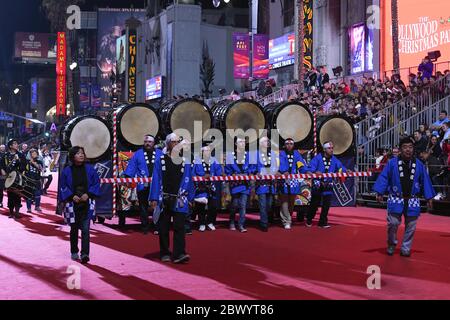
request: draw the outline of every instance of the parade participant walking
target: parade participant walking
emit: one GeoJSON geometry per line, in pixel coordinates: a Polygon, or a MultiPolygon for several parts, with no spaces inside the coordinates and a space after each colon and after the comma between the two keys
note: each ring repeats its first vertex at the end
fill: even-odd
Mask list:
{"type": "MultiPolygon", "coordinates": [[[[221,192],[221,182],[200,182],[195,184],[196,185],[194,210],[199,218],[199,231],[204,232],[207,228],[212,231],[216,230],[215,226],[217,214],[219,207],[221,192]]],[[[202,147],[202,157],[195,160],[193,168],[193,176],[198,176],[206,178],[222,176],[222,167],[215,157],[211,157],[211,150],[209,146],[202,147]]]]}
{"type": "Polygon", "coordinates": [[[40,159],[39,160],[39,155],[38,150],[34,149],[30,149],[28,156],[28,161],[25,175],[31,179],[31,189],[26,192],[29,192],[29,196],[26,200],[27,209],[27,213],[31,213],[32,202],[34,199],[35,209],[38,212],[42,212],[41,208],[40,208],[42,187],[41,180],[41,173],[43,169],[43,165],[40,159]]]}
{"type": "Polygon", "coordinates": [[[41,150],[42,159],[43,167],[42,176],[42,180],[43,188],[42,193],[46,195],[47,191],[50,186],[53,179],[52,172],[52,166],[53,160],[52,156],[51,156],[47,146],[43,146],[41,150]]]}
{"type": "MultiPolygon", "coordinates": [[[[155,148],[155,138],[151,135],[146,135],[144,138],[144,144],[142,148],[135,152],[128,164],[127,168],[124,173],[125,176],[132,178],[138,177],[143,178],[152,177],[156,159],[160,158],[162,154],[161,150],[155,148]]],[[[148,201],[151,183],[141,183],[137,185],[138,198],[140,209],[140,214],[142,230],[144,234],[147,234],[149,229],[149,203],[148,201]]],[[[154,233],[158,234],[158,226],[153,221],[154,227],[154,233]]],[[[121,219],[125,220],[125,216],[121,219]]]]}
{"type": "Polygon", "coordinates": [[[420,215],[420,202],[419,195],[423,195],[431,207],[433,198],[435,195],[431,180],[423,163],[414,157],[414,140],[410,137],[400,140],[400,156],[390,160],[378,178],[374,187],[374,191],[378,193],[377,200],[381,202],[385,193],[389,194],[387,202],[388,222],[388,243],[387,254],[391,256],[394,254],[397,244],[397,232],[403,216],[405,220],[405,231],[403,241],[401,248],[401,255],[407,257],[411,256],[411,249],[418,219],[420,215]]]}
{"type": "Polygon", "coordinates": [[[195,191],[193,186],[191,165],[180,160],[180,148],[176,146],[180,143],[180,139],[175,133],[167,135],[165,153],[156,159],[153,171],[152,182],[150,189],[149,201],[153,210],[157,210],[158,202],[162,204],[163,208],[159,218],[160,257],[162,262],[167,262],[171,261],[169,233],[171,218],[173,218],[173,228],[174,232],[173,237],[173,262],[178,263],[189,262],[190,256],[186,253],[185,228],[184,230],[185,216],[189,214],[189,210],[192,205],[195,191]]]}
{"type": "MultiPolygon", "coordinates": [[[[260,227],[263,232],[268,232],[269,220],[268,222],[269,213],[272,209],[273,197],[277,192],[275,183],[271,181],[256,181],[256,194],[258,195],[258,199],[260,212],[260,227]]],[[[276,154],[270,150],[270,140],[266,137],[261,137],[258,155],[258,160],[256,173],[260,175],[270,175],[279,174],[279,165],[280,163],[279,154],[276,154]]]]}
{"type": "MultiPolygon", "coordinates": [[[[302,174],[308,171],[305,161],[298,150],[294,150],[294,146],[295,144],[293,139],[290,138],[285,140],[285,150],[281,151],[280,156],[280,167],[279,171],[284,175],[295,174],[302,174]]],[[[288,179],[283,183],[280,196],[281,204],[281,209],[280,213],[283,226],[287,230],[291,230],[292,221],[291,217],[293,210],[296,195],[300,193],[300,183],[299,179],[288,179]]]]}
{"type": "MultiPolygon", "coordinates": [[[[26,159],[24,155],[18,151],[19,147],[18,140],[12,139],[7,143],[8,151],[5,155],[2,164],[2,175],[5,176],[12,172],[16,172],[18,174],[22,174],[26,169],[27,164],[26,159]]],[[[20,212],[21,204],[21,195],[11,190],[7,190],[8,202],[9,214],[10,212],[9,218],[14,218],[18,219],[21,218],[20,212]]]]}
{"type": "Polygon", "coordinates": [[[64,214],[66,223],[70,224],[71,229],[70,232],[71,256],[72,260],[80,260],[78,244],[78,230],[81,229],[82,240],[81,245],[81,263],[87,263],[90,259],[90,221],[95,218],[95,198],[101,197],[100,188],[100,180],[97,172],[93,166],[85,163],[86,157],[84,148],[76,146],[69,149],[69,159],[71,164],[64,169],[62,173],[59,194],[60,201],[65,202],[65,209],[64,214]]]}
{"type": "MultiPolygon", "coordinates": [[[[239,231],[243,233],[247,232],[245,226],[247,202],[250,191],[250,187],[247,181],[242,182],[230,182],[230,186],[232,199],[231,205],[229,227],[231,231],[236,231],[235,216],[236,211],[239,211],[239,218],[238,227],[239,231]]],[[[245,151],[246,143],[244,138],[237,138],[236,145],[236,152],[228,153],[226,158],[225,173],[229,176],[239,176],[252,174],[256,166],[251,166],[248,152],[245,151]]]]}
{"type": "MultiPolygon", "coordinates": [[[[308,213],[306,225],[308,227],[312,227],[312,222],[321,203],[322,203],[322,208],[318,226],[325,229],[330,228],[328,221],[328,215],[333,193],[333,178],[324,178],[322,179],[315,179],[313,180],[311,204],[308,213]]],[[[318,154],[317,156],[312,159],[309,165],[309,173],[323,174],[324,173],[332,173],[347,172],[347,170],[339,160],[334,155],[334,146],[332,142],[325,142],[323,145],[323,152],[318,154]]]]}

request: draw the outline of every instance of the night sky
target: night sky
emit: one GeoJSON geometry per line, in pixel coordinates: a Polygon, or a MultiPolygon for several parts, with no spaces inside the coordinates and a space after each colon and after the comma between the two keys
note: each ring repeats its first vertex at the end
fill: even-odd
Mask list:
{"type": "MultiPolygon", "coordinates": [[[[21,66],[16,66],[11,63],[14,46],[14,32],[41,32],[45,33],[50,32],[50,27],[44,13],[40,7],[41,0],[7,0],[2,2],[2,7],[0,11],[0,20],[2,24],[0,31],[0,43],[1,47],[0,52],[0,77],[4,79],[8,82],[13,82],[20,83],[28,80],[29,76],[25,74],[21,66]]],[[[82,10],[92,10],[96,7],[129,7],[132,5],[136,8],[144,8],[145,0],[86,0],[86,4],[82,6],[82,10]]],[[[240,7],[248,7],[248,0],[232,0],[234,5],[240,7]]],[[[202,6],[205,8],[213,8],[212,4],[212,0],[202,0],[202,6]]],[[[28,67],[26,73],[33,73],[33,67],[28,67]]]]}

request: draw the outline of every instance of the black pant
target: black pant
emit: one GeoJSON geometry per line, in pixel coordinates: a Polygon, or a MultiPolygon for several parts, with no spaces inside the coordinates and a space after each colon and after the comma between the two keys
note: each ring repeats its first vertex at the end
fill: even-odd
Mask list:
{"type": "Polygon", "coordinates": [[[185,222],[185,214],[179,212],[175,212],[171,210],[170,201],[165,201],[163,211],[160,216],[159,221],[159,226],[160,230],[159,234],[160,244],[160,256],[162,257],[171,255],[170,250],[170,243],[169,234],[171,219],[173,216],[173,232],[174,230],[173,239],[174,244],[173,247],[173,254],[174,260],[185,254],[185,230],[184,226],[185,222]]]}
{"type": "Polygon", "coordinates": [[[13,192],[9,191],[7,191],[8,201],[8,207],[10,211],[11,215],[14,211],[17,213],[19,213],[21,206],[21,196],[13,192]]]}
{"type": "Polygon", "coordinates": [[[72,254],[76,254],[79,252],[78,245],[78,230],[81,230],[82,239],[81,248],[81,253],[82,257],[85,256],[89,256],[90,250],[90,232],[89,234],[90,226],[90,221],[88,213],[81,213],[75,212],[75,223],[71,224],[70,236],[71,252],[72,254]]]}
{"type": "Polygon", "coordinates": [[[138,191],[138,198],[140,210],[140,218],[142,227],[144,230],[148,230],[149,222],[149,212],[148,210],[149,206],[149,202],[148,198],[149,196],[149,189],[148,187],[141,190],[143,191],[138,191]]]}
{"type": "Polygon", "coordinates": [[[297,213],[297,221],[302,222],[304,221],[305,217],[308,213],[308,207],[304,206],[294,206],[294,211],[298,212],[297,213]]]}
{"type": "Polygon", "coordinates": [[[47,176],[42,178],[43,184],[43,188],[45,191],[48,190],[49,187],[53,179],[52,175],[47,176]],[[45,180],[45,184],[44,182],[45,180]]]}
{"type": "Polygon", "coordinates": [[[3,204],[4,192],[4,186],[5,180],[0,179],[0,204],[4,205],[3,204]]]}
{"type": "Polygon", "coordinates": [[[218,201],[214,199],[208,199],[208,202],[207,209],[205,204],[197,203],[195,203],[195,208],[194,212],[199,215],[199,225],[215,224],[217,215],[218,201]]]}
{"type": "Polygon", "coordinates": [[[328,214],[331,203],[332,195],[324,195],[321,193],[313,193],[312,196],[311,203],[308,214],[307,219],[308,222],[310,222],[314,219],[317,210],[320,205],[320,204],[322,200],[322,208],[319,222],[319,226],[323,226],[328,224],[328,214]]]}

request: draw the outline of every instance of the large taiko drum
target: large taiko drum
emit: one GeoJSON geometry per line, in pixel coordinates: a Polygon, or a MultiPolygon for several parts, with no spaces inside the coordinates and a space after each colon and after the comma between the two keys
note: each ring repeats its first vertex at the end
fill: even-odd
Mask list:
{"type": "MultiPolygon", "coordinates": [[[[122,145],[133,150],[136,150],[142,147],[145,135],[149,134],[157,137],[160,132],[160,119],[158,114],[152,106],[142,103],[135,103],[133,104],[124,104],[119,106],[115,111],[117,115],[116,117],[117,139],[122,145]]],[[[113,122],[113,112],[112,111],[108,118],[112,128],[113,122]]]]}
{"type": "Polygon", "coordinates": [[[214,122],[214,127],[224,132],[227,130],[234,130],[241,129],[244,131],[251,129],[255,129],[258,135],[260,134],[260,130],[266,129],[266,122],[263,110],[259,103],[255,101],[247,99],[241,99],[236,101],[230,100],[224,100],[219,102],[213,106],[212,111],[214,122]]]}
{"type": "Polygon", "coordinates": [[[197,142],[202,140],[206,131],[212,128],[212,116],[210,111],[204,103],[196,99],[190,98],[184,98],[186,99],[170,100],[163,104],[159,110],[159,115],[161,119],[161,124],[166,135],[171,133],[178,129],[185,129],[190,133],[192,142],[197,142]],[[194,136],[194,128],[195,122],[201,122],[202,128],[202,136],[194,136]]]}
{"type": "Polygon", "coordinates": [[[349,153],[354,154],[355,152],[355,131],[354,126],[352,122],[348,117],[337,115],[333,116],[323,117],[318,117],[318,142],[320,146],[324,143],[328,141],[333,142],[334,146],[334,154],[337,156],[341,156],[349,153]]]}
{"type": "Polygon", "coordinates": [[[310,140],[313,135],[313,115],[307,106],[297,102],[282,102],[280,103],[274,103],[270,104],[264,108],[264,112],[269,129],[278,131],[280,137],[283,141],[289,138],[293,139],[295,143],[299,144],[299,146],[305,144],[306,141],[310,140]]]}
{"type": "Polygon", "coordinates": [[[62,148],[66,150],[70,149],[73,146],[79,146],[84,148],[88,160],[95,161],[99,161],[106,158],[110,154],[112,139],[112,133],[107,121],[95,115],[87,115],[83,116],[77,116],[66,121],[61,129],[60,139],[62,148]]]}

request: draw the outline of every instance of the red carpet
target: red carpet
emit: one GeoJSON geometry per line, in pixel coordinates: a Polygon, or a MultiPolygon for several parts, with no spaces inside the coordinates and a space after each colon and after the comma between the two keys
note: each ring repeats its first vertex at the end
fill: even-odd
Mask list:
{"type": "Polygon", "coordinates": [[[279,227],[272,227],[267,235],[256,229],[256,222],[250,223],[248,233],[242,234],[225,229],[225,224],[215,232],[195,233],[187,238],[187,248],[193,259],[186,265],[163,264],[158,261],[158,238],[153,235],[142,236],[136,219],[127,219],[128,227],[124,232],[117,230],[117,220],[107,221],[105,225],[93,225],[91,235],[91,264],[83,266],[70,260],[68,236],[69,227],[62,225],[62,218],[54,214],[56,193],[52,193],[43,199],[44,214],[28,214],[18,222],[7,218],[7,209],[1,209],[0,222],[0,299],[287,299],[450,299],[450,218],[425,214],[420,219],[411,258],[389,257],[385,254],[386,238],[385,211],[367,208],[332,209],[330,214],[331,230],[322,230],[316,227],[308,229],[301,225],[295,225],[292,231],[286,231],[279,227]],[[369,265],[378,265],[381,269],[381,290],[367,290],[366,281],[369,276],[366,272],[369,265]],[[81,290],[69,290],[66,284],[69,266],[79,267],[81,272],[81,290]]]}

